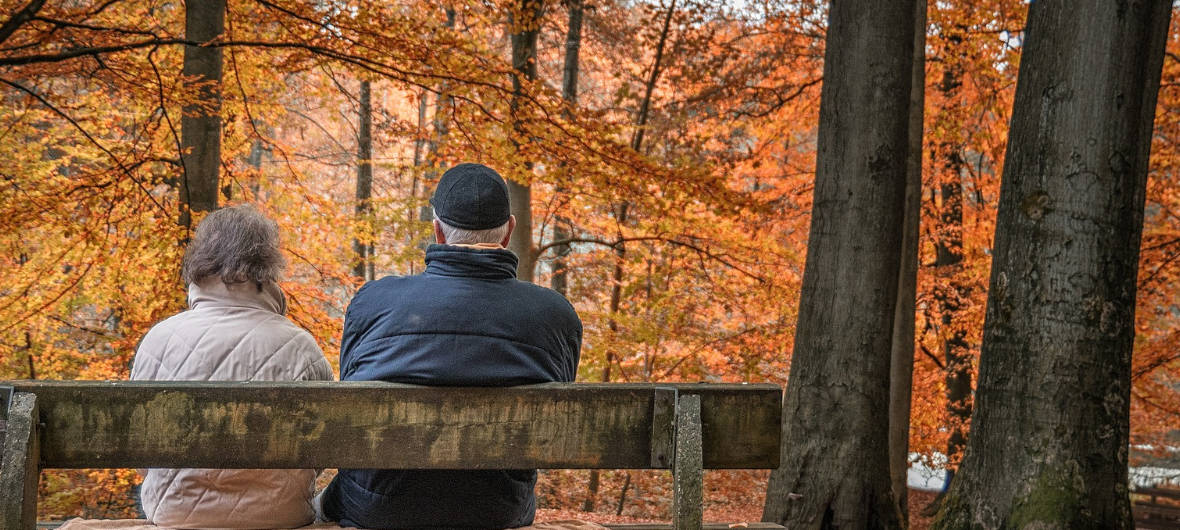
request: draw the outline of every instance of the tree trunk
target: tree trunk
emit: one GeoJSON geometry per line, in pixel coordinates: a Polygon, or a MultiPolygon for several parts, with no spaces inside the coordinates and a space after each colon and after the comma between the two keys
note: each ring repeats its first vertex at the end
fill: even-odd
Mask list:
{"type": "MultiPolygon", "coordinates": [[[[440,146],[449,133],[449,127],[448,114],[453,110],[454,98],[449,93],[449,84],[444,80],[439,83],[435,109],[433,119],[434,133],[433,139],[427,143],[427,152],[426,161],[429,165],[429,169],[424,173],[422,185],[425,194],[430,195],[429,188],[438,177],[441,162],[438,154],[440,146]]],[[[419,220],[429,224],[433,219],[432,208],[429,204],[423,204],[419,210],[419,220]]],[[[444,11],[446,17],[445,28],[453,29],[456,22],[456,12],[454,8],[446,7],[444,11]]],[[[418,243],[419,248],[424,250],[434,241],[432,233],[418,243]]]]}
{"type": "MultiPolygon", "coordinates": [[[[970,345],[967,339],[968,325],[961,313],[964,304],[970,297],[970,285],[964,277],[963,222],[963,198],[964,146],[954,131],[966,126],[957,110],[963,103],[959,94],[963,77],[963,64],[968,59],[962,51],[964,26],[943,27],[940,38],[946,41],[942,47],[946,54],[959,53],[958,57],[944,59],[945,69],[938,86],[946,106],[939,112],[945,114],[951,137],[939,143],[936,156],[942,169],[938,185],[938,196],[941,201],[938,211],[939,223],[935,231],[935,260],[933,265],[936,282],[933,297],[940,316],[940,333],[944,338],[943,347],[949,435],[946,452],[947,461],[946,480],[949,485],[961,460],[971,413],[971,360],[970,345]]],[[[942,500],[941,494],[935,503],[942,500]]]]}
{"type": "MultiPolygon", "coordinates": [[[[526,133],[518,113],[525,83],[536,80],[537,43],[544,6],[543,0],[519,0],[510,16],[512,57],[514,72],[512,77],[513,95],[511,104],[513,119],[514,144],[518,149],[526,133]]],[[[523,281],[533,282],[537,258],[532,239],[531,184],[509,179],[507,183],[512,214],[516,216],[516,226],[508,247],[519,259],[517,278],[523,281]]],[[[525,161],[523,175],[531,175],[532,163],[525,161]]]]}
{"type": "MultiPolygon", "coordinates": [[[[222,51],[220,47],[207,47],[184,45],[183,74],[205,84],[200,91],[198,100],[184,105],[181,123],[181,141],[183,174],[179,188],[180,206],[179,221],[181,225],[192,228],[191,212],[212,211],[218,207],[218,179],[220,167],[222,51]]],[[[225,0],[190,0],[185,3],[185,39],[204,43],[220,37],[224,30],[225,0]]]]}
{"type": "MultiPolygon", "coordinates": [[[[584,10],[583,0],[570,0],[568,7],[568,23],[562,85],[562,97],[568,103],[571,114],[578,100],[578,77],[580,66],[581,33],[584,10]]],[[[558,245],[554,250],[556,256],[553,262],[553,274],[550,287],[563,296],[568,296],[568,267],[566,259],[571,250],[570,244],[558,245]]],[[[600,471],[596,469],[590,471],[587,494],[582,507],[582,511],[594,511],[600,478],[600,471]]],[[[559,215],[556,220],[553,237],[557,242],[572,237],[572,228],[568,219],[559,215]]],[[[564,201],[567,190],[559,186],[555,191],[564,201]]],[[[604,373],[604,380],[609,380],[609,364],[604,373]]]]}
{"type": "MultiPolygon", "coordinates": [[[[675,12],[676,0],[672,0],[666,12],[656,50],[652,70],[649,76],[636,118],[636,128],[633,134],[631,146],[637,153],[641,152],[650,110],[652,96],[660,75],[664,52],[671,27],[671,22],[675,12]]],[[[614,248],[615,256],[615,263],[612,273],[612,289],[608,308],[609,320],[608,327],[611,337],[617,336],[619,330],[617,317],[621,309],[621,300],[625,271],[626,247],[622,227],[626,224],[629,213],[629,202],[623,201],[613,211],[619,230],[614,248]]],[[[583,507],[592,509],[599,485],[598,470],[593,470],[591,476],[589,491],[583,507]]],[[[602,382],[609,382],[611,370],[615,357],[614,352],[608,348],[604,364],[602,382]]]]}
{"type": "MultiPolygon", "coordinates": [[[[252,142],[251,149],[247,158],[247,164],[254,169],[254,173],[251,177],[248,186],[253,196],[254,200],[260,200],[259,195],[261,190],[262,170],[263,160],[270,152],[266,145],[261,138],[256,137],[252,142]]],[[[257,127],[261,124],[257,119],[253,125],[257,127]]],[[[266,125],[262,124],[263,128],[266,125]]]]}
{"type": "Polygon", "coordinates": [[[824,64],[814,201],[794,351],[784,403],[782,463],[772,474],[763,519],[795,529],[820,528],[898,528],[902,522],[891,488],[888,437],[891,349],[900,266],[909,143],[910,102],[915,23],[914,1],[863,0],[831,2],[824,64]]]}
{"type": "MultiPolygon", "coordinates": [[[[411,178],[410,195],[411,199],[419,199],[420,169],[423,165],[423,152],[427,143],[424,134],[424,128],[426,120],[427,102],[427,91],[424,89],[419,92],[415,146],[413,157],[413,171],[411,171],[411,178]]],[[[416,214],[415,210],[421,210],[412,201],[406,212],[407,233],[405,240],[408,245],[416,245],[413,228],[416,214]]],[[[413,275],[416,271],[415,262],[411,259],[408,264],[408,274],[413,275]]],[[[421,212],[417,213],[420,221],[421,212]]]]}
{"type": "MultiPolygon", "coordinates": [[[[582,0],[568,0],[568,27],[566,40],[562,87],[562,99],[568,104],[567,117],[577,105],[578,90],[579,59],[581,40],[581,33],[584,5],[582,0]]],[[[564,296],[568,295],[568,274],[567,257],[571,250],[570,244],[562,244],[554,248],[555,257],[552,263],[553,271],[551,282],[551,288],[564,296]]],[[[563,241],[572,236],[572,229],[569,219],[559,214],[555,221],[553,235],[554,241],[563,241]]],[[[559,185],[555,191],[559,199],[559,204],[564,205],[567,200],[568,190],[559,185]]]]}
{"type": "Polygon", "coordinates": [[[357,170],[355,216],[360,225],[369,227],[363,241],[360,236],[354,236],[353,243],[354,258],[353,275],[362,280],[371,279],[366,276],[367,265],[370,260],[373,236],[371,229],[372,161],[372,142],[371,119],[372,114],[371,93],[371,85],[369,81],[362,81],[360,91],[358,143],[358,165],[357,170]]]}
{"type": "Polygon", "coordinates": [[[1117,3],[1094,0],[1031,2],[1005,160],[972,430],[964,460],[936,522],[936,528],[1132,528],[1127,485],[1130,381],[1137,270],[1150,140],[1172,2],[1163,0],[1117,3]]]}
{"type": "Polygon", "coordinates": [[[916,0],[914,4],[915,27],[908,130],[909,147],[906,170],[905,207],[897,301],[895,306],[891,356],[889,428],[889,442],[891,487],[904,521],[908,519],[908,447],[912,392],[919,233],[921,212],[923,135],[925,75],[926,0],[916,0]]]}

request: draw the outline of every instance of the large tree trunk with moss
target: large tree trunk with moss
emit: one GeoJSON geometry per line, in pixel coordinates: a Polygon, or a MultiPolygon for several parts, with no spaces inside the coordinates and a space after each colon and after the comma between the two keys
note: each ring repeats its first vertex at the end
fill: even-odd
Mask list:
{"type": "MultiPolygon", "coordinates": [[[[222,51],[219,47],[185,45],[182,70],[184,75],[201,84],[197,100],[184,105],[181,123],[181,141],[183,174],[179,184],[180,209],[179,220],[183,226],[191,226],[192,220],[190,212],[212,211],[218,207],[218,176],[220,171],[222,51]]],[[[185,40],[206,43],[220,37],[223,32],[226,5],[224,0],[189,0],[185,5],[185,40]]]]}
{"type": "Polygon", "coordinates": [[[909,114],[907,173],[905,205],[898,290],[894,313],[894,323],[891,354],[889,429],[889,453],[892,490],[904,520],[908,518],[907,500],[908,450],[911,411],[918,259],[921,209],[924,114],[926,18],[927,0],[915,0],[914,5],[914,43],[909,114]]]}
{"type": "Polygon", "coordinates": [[[891,489],[888,441],[891,348],[900,264],[909,141],[910,102],[915,23],[914,0],[833,1],[830,6],[818,138],[816,186],[796,337],[784,405],[781,466],[772,473],[763,519],[795,529],[830,528],[855,529],[897,528],[901,525],[899,509],[891,489]]]}
{"type": "Polygon", "coordinates": [[[1127,486],[1130,374],[1137,269],[1152,124],[1171,6],[1167,0],[1132,2],[1041,0],[1031,3],[1004,168],[972,430],[965,457],[936,522],[936,528],[1132,528],[1127,486]]]}
{"type": "MultiPolygon", "coordinates": [[[[513,93],[511,104],[513,116],[514,144],[519,149],[527,134],[518,114],[523,96],[524,85],[535,80],[537,73],[537,44],[544,5],[543,0],[518,0],[510,16],[512,56],[514,72],[512,77],[513,93]]],[[[517,278],[524,281],[533,281],[537,257],[532,238],[531,183],[510,179],[507,183],[512,214],[516,216],[516,226],[508,247],[518,256],[517,278]]],[[[532,162],[525,162],[522,175],[531,175],[532,162]]]]}

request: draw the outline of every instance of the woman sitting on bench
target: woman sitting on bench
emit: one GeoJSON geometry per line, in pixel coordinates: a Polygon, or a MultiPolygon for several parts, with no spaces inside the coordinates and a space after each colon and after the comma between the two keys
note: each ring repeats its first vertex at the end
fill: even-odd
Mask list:
{"type": "MultiPolygon", "coordinates": [[[[135,380],[212,381],[267,381],[332,380],[332,370],[312,336],[285,318],[286,300],[276,281],[284,265],[277,225],[250,206],[220,209],[208,215],[200,224],[184,256],[182,274],[188,289],[188,309],[155,325],[142,340],[135,356],[131,377],[135,380]]],[[[316,470],[148,469],[141,490],[141,502],[147,518],[156,525],[177,528],[291,528],[310,524],[315,517],[311,502],[316,470]]]]}

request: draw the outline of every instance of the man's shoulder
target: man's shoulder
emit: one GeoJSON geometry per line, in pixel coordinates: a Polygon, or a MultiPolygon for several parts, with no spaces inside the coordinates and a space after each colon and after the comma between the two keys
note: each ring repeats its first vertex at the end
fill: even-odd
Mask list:
{"type": "Polygon", "coordinates": [[[562,295],[556,291],[543,286],[528,282],[516,281],[514,288],[519,289],[529,301],[528,307],[544,315],[547,319],[566,320],[570,325],[577,324],[580,328],[581,322],[580,318],[572,304],[562,295]]]}
{"type": "Polygon", "coordinates": [[[422,281],[422,275],[411,275],[403,276],[391,275],[370,281],[361,286],[352,298],[352,302],[381,299],[394,293],[402,292],[406,289],[418,284],[422,281]]]}
{"type": "Polygon", "coordinates": [[[560,307],[569,307],[572,311],[572,306],[566,298],[555,290],[534,283],[517,280],[514,284],[515,288],[519,289],[525,292],[539,300],[542,300],[560,307]]]}

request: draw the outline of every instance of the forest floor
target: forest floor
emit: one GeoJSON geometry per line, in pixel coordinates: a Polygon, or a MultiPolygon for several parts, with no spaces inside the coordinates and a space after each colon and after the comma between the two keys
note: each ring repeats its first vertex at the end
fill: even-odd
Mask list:
{"type": "MultiPolygon", "coordinates": [[[[595,511],[582,511],[589,474],[584,471],[548,471],[542,473],[538,482],[538,506],[536,522],[547,522],[563,520],[579,520],[605,524],[618,523],[667,522],[670,518],[670,473],[655,471],[633,471],[629,480],[625,471],[602,472],[595,511]],[[622,510],[618,509],[618,500],[624,484],[628,486],[622,510]],[[572,498],[572,491],[580,493],[572,498]]],[[[704,522],[735,523],[760,521],[769,471],[708,471],[705,477],[704,522]]],[[[937,493],[911,489],[909,495],[910,529],[924,530],[930,527],[931,518],[921,515],[937,493]]]]}

